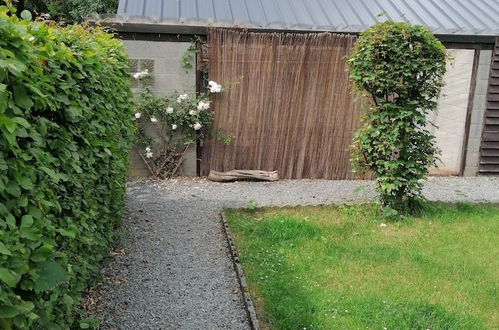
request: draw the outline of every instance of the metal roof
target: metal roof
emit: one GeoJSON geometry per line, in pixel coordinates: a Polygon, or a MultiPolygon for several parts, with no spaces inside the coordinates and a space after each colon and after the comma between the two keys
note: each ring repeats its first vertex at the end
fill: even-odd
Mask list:
{"type": "Polygon", "coordinates": [[[167,25],[230,27],[245,27],[253,29],[349,32],[360,32],[379,21],[389,20],[402,21],[428,26],[435,34],[473,35],[488,36],[499,35],[499,0],[120,0],[115,22],[126,23],[147,23],[167,25]]]}

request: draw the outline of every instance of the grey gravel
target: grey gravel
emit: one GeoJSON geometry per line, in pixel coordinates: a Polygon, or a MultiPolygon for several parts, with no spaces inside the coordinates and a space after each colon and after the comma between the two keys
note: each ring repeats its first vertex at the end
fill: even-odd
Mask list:
{"type": "MultiPolygon", "coordinates": [[[[90,297],[95,302],[94,313],[102,320],[102,329],[249,329],[248,323],[220,222],[217,215],[225,207],[245,207],[251,199],[260,206],[309,205],[340,203],[356,203],[371,200],[376,196],[371,182],[361,181],[290,180],[271,183],[255,182],[216,183],[200,179],[189,179],[185,178],[166,181],[133,180],[128,183],[127,208],[123,226],[127,237],[123,250],[117,250],[114,257],[103,268],[103,282],[90,297]]],[[[487,177],[459,178],[448,177],[444,178],[431,178],[425,183],[424,195],[432,201],[456,202],[460,201],[477,203],[486,202],[499,203],[499,178],[487,177]]]]}

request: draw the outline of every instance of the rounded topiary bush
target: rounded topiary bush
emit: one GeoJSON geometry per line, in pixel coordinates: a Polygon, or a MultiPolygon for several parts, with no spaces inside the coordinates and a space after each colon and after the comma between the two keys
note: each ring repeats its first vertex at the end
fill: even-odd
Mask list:
{"type": "Polygon", "coordinates": [[[422,180],[427,173],[429,167],[435,165],[438,153],[434,137],[428,129],[430,124],[426,116],[436,108],[436,102],[443,84],[443,76],[446,70],[446,52],[444,47],[426,27],[388,21],[376,24],[361,34],[347,60],[352,82],[358,91],[368,98],[369,109],[362,119],[363,125],[354,137],[352,161],[357,171],[370,171],[377,182],[381,201],[384,206],[400,211],[412,211],[421,198],[422,180]]]}

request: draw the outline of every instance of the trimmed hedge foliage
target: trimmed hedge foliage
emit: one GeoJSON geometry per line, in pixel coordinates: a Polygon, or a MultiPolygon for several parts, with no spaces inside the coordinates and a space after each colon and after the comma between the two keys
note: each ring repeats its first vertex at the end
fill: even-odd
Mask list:
{"type": "MultiPolygon", "coordinates": [[[[104,257],[122,213],[129,151],[133,128],[128,60],[121,43],[100,29],[77,26],[62,27],[41,22],[21,21],[9,15],[7,6],[0,6],[0,328],[34,328],[53,329],[90,326],[81,320],[78,308],[82,300],[81,295],[98,273],[98,261],[104,257]]],[[[29,19],[30,14],[20,15],[29,19]]]]}
{"type": "Polygon", "coordinates": [[[352,150],[352,161],[357,171],[370,170],[376,180],[381,202],[388,214],[413,213],[420,210],[423,199],[422,191],[423,183],[429,167],[436,165],[438,150],[434,136],[429,129],[432,124],[428,119],[428,115],[435,110],[446,70],[447,55],[444,47],[427,27],[398,22],[386,21],[372,26],[361,34],[347,62],[349,66],[351,79],[356,89],[372,101],[362,121],[363,126],[358,130],[354,138],[352,150]]]}

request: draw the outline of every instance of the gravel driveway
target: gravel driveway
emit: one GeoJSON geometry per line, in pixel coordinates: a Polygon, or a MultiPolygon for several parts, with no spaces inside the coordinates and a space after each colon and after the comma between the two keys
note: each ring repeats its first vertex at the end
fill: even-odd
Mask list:
{"type": "MultiPolygon", "coordinates": [[[[94,312],[102,321],[102,329],[245,329],[249,328],[228,251],[217,214],[224,207],[245,207],[250,200],[255,200],[259,206],[273,205],[278,206],[289,205],[363,202],[376,196],[368,181],[283,181],[272,183],[251,182],[215,183],[200,179],[177,179],[168,181],[132,180],[128,184],[127,209],[123,226],[127,234],[124,250],[116,250],[116,255],[103,268],[103,283],[91,294],[89,299],[95,299],[94,312]],[[361,186],[366,188],[358,191],[361,186]]],[[[499,178],[480,177],[476,178],[430,178],[423,190],[428,199],[450,202],[462,201],[499,203],[499,178]]]]}

